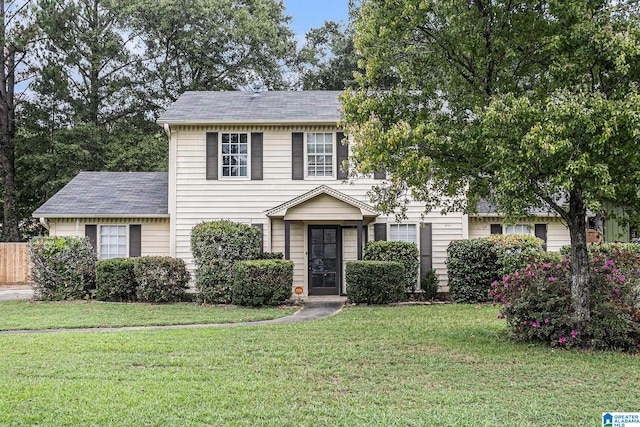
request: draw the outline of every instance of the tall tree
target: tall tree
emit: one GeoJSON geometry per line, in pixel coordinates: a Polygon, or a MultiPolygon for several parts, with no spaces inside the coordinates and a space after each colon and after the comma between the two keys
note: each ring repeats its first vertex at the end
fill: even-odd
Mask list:
{"type": "Polygon", "coordinates": [[[23,19],[23,12],[29,2],[10,2],[0,1],[0,141],[0,162],[2,190],[3,219],[1,232],[3,241],[20,241],[15,158],[16,108],[16,87],[19,82],[18,69],[24,60],[29,40],[32,36],[32,32],[27,22],[23,19]]]}
{"type": "Polygon", "coordinates": [[[322,27],[310,30],[306,35],[306,41],[298,55],[298,63],[300,86],[305,90],[342,90],[355,85],[355,73],[358,69],[359,56],[355,50],[353,39],[353,30],[351,25],[340,24],[332,21],[326,21],[322,27]]]}
{"type": "Polygon", "coordinates": [[[589,269],[585,225],[588,208],[595,212],[605,210],[605,200],[623,206],[629,213],[640,212],[640,153],[639,149],[640,95],[638,89],[640,65],[640,28],[637,2],[606,0],[565,0],[475,1],[363,0],[356,24],[356,46],[365,59],[365,74],[359,78],[360,89],[346,92],[344,100],[346,130],[359,142],[354,148],[356,169],[365,174],[384,168],[389,172],[389,181],[372,194],[380,208],[389,212],[401,208],[407,194],[431,208],[473,211],[479,198],[485,198],[510,219],[527,216],[532,208],[543,208],[556,213],[567,223],[571,238],[571,288],[575,327],[581,331],[589,323],[589,269]],[[397,83],[388,90],[379,90],[391,74],[397,83]]]}
{"type": "Polygon", "coordinates": [[[163,108],[186,90],[236,90],[259,82],[272,89],[283,88],[286,84],[283,74],[284,66],[294,63],[295,45],[292,32],[288,26],[290,18],[284,14],[284,6],[281,0],[171,0],[165,1],[137,0],[131,4],[132,25],[140,34],[139,41],[146,57],[149,74],[147,81],[153,85],[150,97],[156,101],[159,108],[163,108]]]}

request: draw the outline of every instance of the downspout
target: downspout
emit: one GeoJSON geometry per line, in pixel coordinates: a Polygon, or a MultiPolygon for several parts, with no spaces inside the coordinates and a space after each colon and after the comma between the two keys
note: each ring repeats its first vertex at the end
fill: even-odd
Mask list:
{"type": "Polygon", "coordinates": [[[40,224],[48,231],[49,231],[49,223],[45,217],[40,217],[39,220],[40,224]]]}

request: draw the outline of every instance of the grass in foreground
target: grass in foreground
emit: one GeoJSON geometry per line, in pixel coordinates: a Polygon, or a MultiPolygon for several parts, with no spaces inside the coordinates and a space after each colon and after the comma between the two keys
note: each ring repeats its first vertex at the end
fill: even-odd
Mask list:
{"type": "Polygon", "coordinates": [[[11,301],[9,302],[0,302],[0,330],[70,328],[137,326],[191,324],[231,323],[273,319],[295,313],[296,308],[263,308],[259,309],[247,308],[204,306],[190,303],[161,305],[90,302],[39,302],[11,301]]]}
{"type": "Polygon", "coordinates": [[[600,426],[602,411],[637,411],[640,398],[640,357],[610,353],[589,353],[558,351],[510,342],[504,332],[505,322],[495,318],[496,308],[451,305],[408,307],[354,307],[328,319],[296,324],[216,329],[0,336],[2,363],[0,375],[0,419],[3,425],[76,426],[222,426],[496,426],[600,426]]]}

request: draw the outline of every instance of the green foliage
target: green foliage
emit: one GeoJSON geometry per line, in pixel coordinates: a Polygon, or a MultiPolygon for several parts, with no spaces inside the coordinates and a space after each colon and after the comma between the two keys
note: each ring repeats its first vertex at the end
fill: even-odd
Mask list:
{"type": "Polygon", "coordinates": [[[355,173],[367,174],[386,169],[390,178],[372,191],[372,198],[381,212],[404,214],[408,200],[425,202],[427,210],[474,211],[480,198],[485,199],[509,220],[529,215],[533,208],[556,213],[564,219],[576,244],[573,260],[572,293],[576,318],[588,319],[588,266],[584,231],[587,208],[599,213],[607,206],[623,205],[631,218],[640,210],[637,171],[640,167],[640,152],[637,147],[640,118],[640,10],[629,2],[568,0],[562,1],[476,2],[424,0],[362,0],[355,24],[355,45],[363,60],[357,90],[348,90],[343,97],[344,129],[354,140],[351,159],[355,173]],[[390,76],[397,84],[388,86],[390,76]]]}
{"type": "Polygon", "coordinates": [[[31,278],[36,299],[51,300],[67,300],[88,298],[90,290],[95,287],[95,269],[96,257],[93,249],[88,239],[72,237],[45,237],[33,239],[29,242],[29,251],[31,263],[31,278]]]}
{"type": "Polygon", "coordinates": [[[137,300],[142,302],[159,303],[174,302],[181,301],[184,297],[190,278],[190,274],[186,269],[186,265],[182,259],[167,257],[157,257],[148,256],[135,258],[134,265],[134,270],[135,280],[137,284],[136,293],[137,300]]]}
{"type": "Polygon", "coordinates": [[[408,242],[380,241],[373,241],[366,244],[364,252],[364,260],[377,261],[389,261],[400,262],[404,267],[404,283],[406,291],[414,294],[418,278],[419,266],[419,252],[416,244],[408,242]]]}
{"type": "Polygon", "coordinates": [[[496,234],[489,237],[490,242],[492,243],[496,253],[499,277],[509,274],[526,266],[533,259],[537,259],[543,251],[543,241],[535,236],[518,234],[496,234]]]}
{"type": "Polygon", "coordinates": [[[403,299],[405,295],[404,266],[401,262],[383,261],[348,261],[346,264],[346,271],[345,276],[348,296],[351,301],[355,303],[380,304],[385,304],[397,302],[403,299]]]}
{"type": "Polygon", "coordinates": [[[293,261],[272,259],[270,260],[260,260],[240,261],[235,263],[234,268],[234,281],[232,295],[232,302],[239,305],[250,306],[279,305],[291,297],[293,278],[293,261]]]}
{"type": "Polygon", "coordinates": [[[234,278],[233,265],[239,261],[257,259],[260,255],[260,232],[257,228],[247,225],[224,220],[201,223],[193,227],[191,235],[191,247],[196,267],[196,286],[198,299],[203,302],[214,303],[227,303],[231,301],[231,290],[234,278]]]}
{"type": "Polygon", "coordinates": [[[135,279],[134,268],[135,258],[118,258],[120,259],[100,260],[96,262],[96,286],[95,299],[101,301],[124,302],[132,302],[136,301],[136,293],[137,283],[135,279]]]}
{"type": "Polygon", "coordinates": [[[284,258],[284,254],[280,252],[261,252],[258,256],[257,260],[258,259],[265,260],[283,260],[284,258]]]}
{"type": "Polygon", "coordinates": [[[175,100],[177,96],[188,90],[236,90],[240,87],[247,87],[259,80],[269,88],[280,88],[285,85],[282,65],[292,63],[295,56],[294,34],[287,25],[288,19],[284,13],[284,6],[281,2],[273,0],[230,1],[224,0],[214,2],[178,0],[169,2],[133,1],[126,9],[131,17],[131,24],[134,30],[141,33],[140,40],[150,60],[147,79],[157,84],[148,87],[152,97],[162,103],[175,100]]]}
{"type": "Polygon", "coordinates": [[[352,87],[355,83],[354,73],[358,70],[358,63],[359,57],[354,47],[353,40],[353,30],[351,26],[345,26],[332,21],[326,21],[322,27],[311,29],[305,36],[306,42],[298,54],[298,67],[300,71],[300,79],[303,90],[343,90],[347,87],[352,87]]]}
{"type": "Polygon", "coordinates": [[[632,351],[638,351],[640,343],[640,257],[635,254],[624,269],[610,259],[594,257],[591,261],[592,274],[589,288],[591,295],[590,304],[591,318],[582,332],[572,320],[572,302],[569,282],[571,271],[567,257],[553,263],[534,263],[519,271],[493,283],[491,293],[495,301],[502,303],[501,312],[506,319],[512,334],[521,340],[542,342],[559,347],[581,347],[593,349],[606,349],[632,351]]]}
{"type": "Polygon", "coordinates": [[[469,240],[457,240],[450,243],[447,250],[447,256],[448,280],[451,299],[456,302],[473,303],[489,301],[488,293],[491,283],[500,277],[497,266],[497,256],[494,244],[488,239],[471,239],[469,240]]]}
{"type": "Polygon", "coordinates": [[[427,300],[432,300],[436,297],[438,289],[438,275],[435,269],[431,269],[427,270],[421,280],[421,288],[424,294],[424,298],[427,300]]]}

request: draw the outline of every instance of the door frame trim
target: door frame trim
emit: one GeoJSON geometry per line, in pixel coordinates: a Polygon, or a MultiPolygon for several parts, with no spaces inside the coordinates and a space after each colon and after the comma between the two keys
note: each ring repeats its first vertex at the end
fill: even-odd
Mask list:
{"type": "MultiPolygon", "coordinates": [[[[342,273],[343,253],[343,245],[342,226],[338,224],[307,224],[307,240],[306,249],[307,255],[306,259],[307,279],[307,290],[308,295],[312,296],[311,285],[312,276],[309,270],[309,264],[312,252],[312,244],[311,229],[336,229],[336,286],[337,290],[335,295],[344,295],[342,273]]],[[[335,294],[327,294],[331,296],[335,294]]]]}

